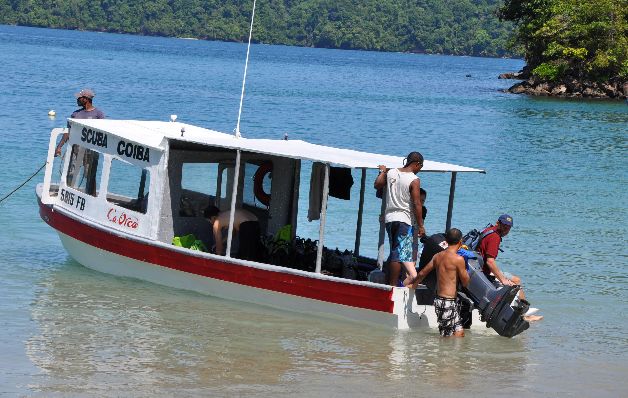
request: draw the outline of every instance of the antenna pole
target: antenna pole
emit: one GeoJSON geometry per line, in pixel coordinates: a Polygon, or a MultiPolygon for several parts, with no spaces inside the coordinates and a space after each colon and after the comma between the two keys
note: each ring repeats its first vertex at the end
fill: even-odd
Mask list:
{"type": "Polygon", "coordinates": [[[251,19],[247,50],[242,86],[241,95],[239,109],[238,114],[237,123],[235,131],[235,135],[237,138],[241,137],[240,128],[240,122],[244,96],[245,90],[245,84],[248,66],[249,57],[251,41],[254,20],[256,3],[256,0],[253,0],[253,7],[251,19]]]}

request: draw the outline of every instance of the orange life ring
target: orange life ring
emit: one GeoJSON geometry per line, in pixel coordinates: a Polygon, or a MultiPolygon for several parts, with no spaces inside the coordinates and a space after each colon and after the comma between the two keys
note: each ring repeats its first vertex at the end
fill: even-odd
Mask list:
{"type": "Polygon", "coordinates": [[[260,165],[255,173],[253,178],[254,182],[254,195],[260,202],[266,206],[269,206],[271,195],[264,191],[263,182],[265,175],[273,171],[273,165],[271,161],[266,161],[260,165]]]}

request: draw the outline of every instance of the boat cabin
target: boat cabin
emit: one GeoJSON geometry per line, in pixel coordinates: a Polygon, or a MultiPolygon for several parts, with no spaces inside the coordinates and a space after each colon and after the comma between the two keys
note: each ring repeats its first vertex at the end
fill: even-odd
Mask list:
{"type": "MultiPolygon", "coordinates": [[[[85,222],[116,234],[162,246],[179,244],[190,235],[197,244],[179,250],[188,250],[196,255],[219,256],[211,253],[214,240],[210,223],[203,215],[209,205],[230,213],[229,228],[225,228],[226,252],[224,256],[229,262],[249,261],[365,281],[370,270],[381,268],[384,257],[384,228],[380,225],[378,259],[360,256],[361,235],[367,188],[369,200],[376,201],[370,180],[367,185],[367,171],[381,164],[399,168],[404,158],[310,144],[300,140],[249,139],[176,122],[70,119],[70,136],[59,175],[54,177],[53,167],[47,167],[41,201],[62,209],[85,222]],[[353,182],[352,169],[358,170],[360,191],[356,226],[348,228],[356,235],[353,247],[334,251],[335,245],[325,246],[328,197],[345,197],[353,182]],[[243,229],[234,234],[234,209],[242,209],[258,218],[258,233],[245,235],[243,229]],[[319,222],[317,239],[300,239],[299,213],[319,222]]],[[[456,176],[458,172],[482,172],[482,170],[425,160],[422,172],[451,172],[450,200],[446,224],[447,229],[451,223],[456,176]]],[[[63,129],[54,129],[50,145],[54,144],[63,129]]],[[[378,201],[375,207],[379,212],[381,207],[378,201]]],[[[369,214],[371,220],[378,216],[369,214]]]]}

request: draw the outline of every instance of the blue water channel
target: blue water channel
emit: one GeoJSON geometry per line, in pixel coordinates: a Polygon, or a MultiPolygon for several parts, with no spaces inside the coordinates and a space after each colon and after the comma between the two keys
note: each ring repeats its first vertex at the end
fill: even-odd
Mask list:
{"type": "MultiPolygon", "coordinates": [[[[618,396],[628,390],[627,246],[628,107],[625,102],[585,101],[522,97],[501,92],[515,81],[497,80],[498,74],[521,69],[522,60],[329,50],[253,44],[240,131],[247,137],[300,139],[319,144],[403,156],[415,149],[428,159],[484,169],[487,174],[458,174],[452,225],[464,231],[482,227],[506,211],[514,217],[514,227],[502,244],[498,265],[522,277],[528,297],[546,318],[513,340],[474,332],[461,341],[442,340],[432,331],[392,332],[225,301],[102,274],[83,268],[66,254],[55,232],[40,220],[33,190],[43,173],[0,205],[0,394],[38,396],[120,395],[131,396],[175,395],[339,396],[369,393],[377,396],[481,394],[487,396],[507,393],[528,396],[618,396]]],[[[111,119],[167,120],[175,113],[180,121],[225,132],[235,129],[246,48],[243,44],[0,26],[0,196],[19,185],[44,163],[50,129],[61,126],[76,107],[73,93],[86,86],[96,90],[95,104],[111,119]],[[54,108],[56,119],[46,116],[54,108]]],[[[351,202],[332,199],[326,241],[327,246],[353,249],[359,184],[354,184],[351,202]]],[[[421,173],[422,184],[428,191],[428,234],[444,230],[450,175],[421,173]]],[[[371,190],[374,172],[368,174],[366,208],[361,250],[365,254],[376,255],[379,204],[371,190]]],[[[318,224],[310,225],[302,214],[299,234],[317,238],[318,224]]]]}

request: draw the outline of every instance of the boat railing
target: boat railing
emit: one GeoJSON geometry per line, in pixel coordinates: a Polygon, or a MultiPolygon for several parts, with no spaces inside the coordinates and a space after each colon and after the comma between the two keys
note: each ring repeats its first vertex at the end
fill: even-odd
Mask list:
{"type": "Polygon", "coordinates": [[[51,185],[53,172],[53,168],[55,155],[55,151],[57,139],[61,134],[65,133],[66,130],[62,128],[54,128],[51,132],[48,149],[46,163],[41,200],[43,204],[51,204],[55,202],[55,200],[51,195],[51,185]]]}

